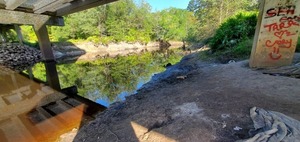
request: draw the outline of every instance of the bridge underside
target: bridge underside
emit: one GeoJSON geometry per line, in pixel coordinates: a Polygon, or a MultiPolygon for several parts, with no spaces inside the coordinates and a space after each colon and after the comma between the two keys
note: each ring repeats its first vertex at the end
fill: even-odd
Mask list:
{"type": "Polygon", "coordinates": [[[51,46],[48,33],[46,26],[64,26],[64,21],[62,16],[70,14],[84,10],[101,5],[113,2],[118,0],[0,0],[0,38],[3,38],[3,33],[9,29],[13,29],[17,32],[19,39],[20,43],[22,43],[22,36],[20,30],[19,25],[32,25],[37,36],[39,42],[39,46],[43,55],[45,63],[47,75],[47,81],[49,85],[53,88],[57,90],[61,90],[59,83],[57,71],[56,72],[55,60],[51,46]]]}
{"type": "Polygon", "coordinates": [[[27,79],[25,77],[0,67],[0,75],[2,88],[0,92],[0,108],[1,112],[0,119],[0,141],[40,141],[49,140],[54,141],[58,136],[75,128],[94,118],[94,114],[106,108],[77,95],[77,89],[71,88],[61,89],[56,68],[56,64],[46,26],[64,26],[64,21],[62,16],[83,10],[112,2],[117,0],[0,0],[0,43],[5,41],[5,33],[12,29],[16,31],[21,45],[23,40],[19,25],[31,25],[36,33],[46,69],[47,83],[51,88],[27,79]],[[56,91],[55,90],[65,93],[67,96],[56,91]]]}

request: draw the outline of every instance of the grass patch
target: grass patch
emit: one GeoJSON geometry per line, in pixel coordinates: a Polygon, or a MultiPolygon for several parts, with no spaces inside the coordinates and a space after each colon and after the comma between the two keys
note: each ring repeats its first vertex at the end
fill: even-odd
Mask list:
{"type": "Polygon", "coordinates": [[[252,38],[250,39],[245,39],[239,43],[238,44],[236,47],[231,50],[232,57],[236,58],[237,59],[246,59],[250,57],[251,52],[253,43],[253,39],[252,38]]]}
{"type": "Polygon", "coordinates": [[[198,53],[198,56],[200,60],[205,61],[210,61],[214,59],[215,59],[215,57],[213,53],[212,55],[210,50],[204,50],[206,51],[202,51],[198,53]]]}
{"type": "Polygon", "coordinates": [[[244,39],[235,46],[231,48],[227,48],[227,50],[223,50],[214,52],[213,53],[210,51],[204,51],[199,53],[200,59],[205,61],[210,60],[214,60],[214,59],[222,63],[227,63],[231,60],[238,61],[243,60],[251,58],[250,57],[251,52],[253,43],[253,38],[249,39],[244,39]]]}

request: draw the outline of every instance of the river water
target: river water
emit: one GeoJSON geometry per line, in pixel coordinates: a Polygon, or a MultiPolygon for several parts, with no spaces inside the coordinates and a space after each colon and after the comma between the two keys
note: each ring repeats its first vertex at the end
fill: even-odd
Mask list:
{"type": "MultiPolygon", "coordinates": [[[[170,50],[168,54],[160,52],[149,52],[141,54],[137,54],[125,56],[118,56],[114,58],[104,58],[93,61],[78,61],[74,63],[62,64],[57,65],[57,69],[58,71],[61,88],[64,88],[76,85],[78,88],[79,95],[89,99],[105,106],[109,106],[113,102],[125,100],[125,97],[132,94],[135,94],[137,90],[141,88],[143,84],[147,83],[153,75],[164,71],[166,67],[163,67],[169,63],[174,64],[180,61],[183,56],[182,51],[178,50],[170,50]]],[[[44,66],[41,62],[33,67],[33,76],[44,81],[46,80],[46,75],[44,66]]]]}

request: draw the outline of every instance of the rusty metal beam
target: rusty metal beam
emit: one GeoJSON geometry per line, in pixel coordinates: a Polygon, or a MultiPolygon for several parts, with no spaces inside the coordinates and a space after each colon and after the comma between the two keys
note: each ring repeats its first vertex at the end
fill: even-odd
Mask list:
{"type": "Polygon", "coordinates": [[[56,17],[45,15],[35,14],[31,13],[27,13],[23,12],[6,10],[0,9],[0,24],[20,24],[33,25],[39,27],[46,24],[47,25],[60,26],[64,26],[64,21],[62,17],[56,17]]]}
{"type": "Polygon", "coordinates": [[[56,15],[58,16],[62,16],[70,14],[84,10],[101,5],[102,5],[113,2],[117,1],[119,0],[76,0],[78,1],[74,1],[70,3],[71,4],[60,9],[58,9],[56,15]]]}

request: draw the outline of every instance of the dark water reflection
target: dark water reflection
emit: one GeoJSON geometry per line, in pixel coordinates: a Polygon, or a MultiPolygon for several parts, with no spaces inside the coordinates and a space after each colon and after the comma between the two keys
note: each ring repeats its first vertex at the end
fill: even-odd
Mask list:
{"type": "MultiPolygon", "coordinates": [[[[69,87],[75,85],[78,87],[79,95],[83,96],[91,100],[106,106],[116,101],[124,100],[126,96],[133,94],[144,84],[149,81],[154,74],[161,72],[165,70],[164,65],[169,63],[174,64],[180,61],[183,56],[182,52],[179,50],[173,50],[167,54],[156,52],[149,52],[139,55],[120,56],[112,58],[99,59],[95,61],[79,61],[75,63],[69,64],[61,64],[56,66],[58,71],[61,87],[64,88],[69,87]]],[[[43,64],[38,64],[33,67],[33,73],[35,77],[45,81],[45,69],[43,64]]]]}

